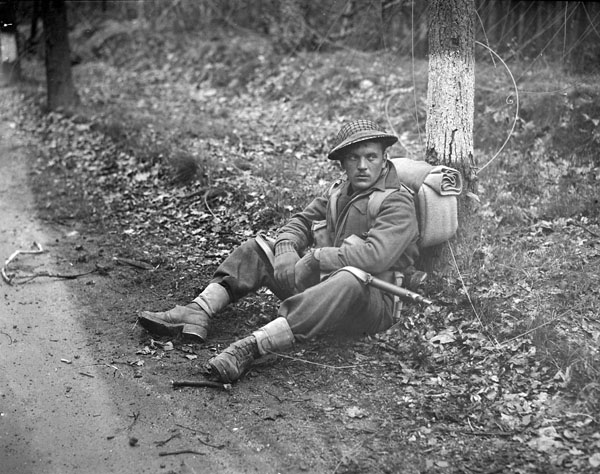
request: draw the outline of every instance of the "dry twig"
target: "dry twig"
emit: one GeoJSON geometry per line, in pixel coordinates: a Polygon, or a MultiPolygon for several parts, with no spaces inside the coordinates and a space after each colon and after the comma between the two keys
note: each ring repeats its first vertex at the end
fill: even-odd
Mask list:
{"type": "Polygon", "coordinates": [[[178,451],[173,451],[169,452],[163,451],[158,453],[159,456],[167,456],[172,455],[187,454],[206,455],[206,453],[201,452],[193,450],[180,450],[178,451]]]}
{"type": "Polygon", "coordinates": [[[154,270],[153,266],[147,263],[142,261],[125,258],[119,257],[113,257],[113,260],[118,263],[124,265],[133,266],[131,267],[138,268],[144,270],[154,270]]]}
{"type": "Polygon", "coordinates": [[[218,445],[214,445],[208,442],[204,441],[198,437],[196,439],[201,443],[206,446],[217,449],[221,449],[225,448],[225,446],[224,444],[218,445]]]}
{"type": "Polygon", "coordinates": [[[156,441],[155,443],[157,446],[161,446],[161,447],[165,445],[172,440],[176,438],[180,438],[182,433],[178,432],[168,438],[168,439],[160,441],[156,441]]]}
{"type": "Polygon", "coordinates": [[[231,390],[231,384],[225,384],[218,382],[209,381],[203,380],[196,380],[193,381],[189,380],[182,380],[178,381],[172,381],[173,388],[184,387],[186,386],[191,387],[200,387],[217,388],[225,390],[231,390]]]}
{"type": "Polygon", "coordinates": [[[29,276],[22,281],[18,282],[18,284],[24,284],[33,280],[40,277],[45,277],[65,279],[74,279],[94,273],[97,271],[97,268],[86,272],[74,274],[69,274],[55,273],[47,271],[42,271],[29,276]]]}
{"type": "Polygon", "coordinates": [[[23,254],[37,254],[45,252],[40,244],[36,242],[33,242],[33,246],[37,248],[34,250],[17,250],[11,254],[7,260],[5,261],[4,265],[1,270],[1,274],[6,283],[10,285],[12,284],[12,278],[7,274],[8,266],[18,255],[23,254]]]}

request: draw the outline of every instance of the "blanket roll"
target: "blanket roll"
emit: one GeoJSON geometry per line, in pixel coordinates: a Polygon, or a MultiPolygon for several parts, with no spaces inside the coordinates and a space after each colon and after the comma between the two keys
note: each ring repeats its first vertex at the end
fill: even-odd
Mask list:
{"type": "Polygon", "coordinates": [[[442,243],[452,238],[455,234],[458,227],[457,210],[457,201],[456,196],[450,195],[441,195],[433,188],[427,184],[423,184],[416,196],[418,212],[418,216],[420,235],[419,245],[423,248],[428,247],[442,243]]]}
{"type": "Polygon", "coordinates": [[[462,177],[458,170],[442,165],[433,166],[423,161],[406,158],[394,158],[390,160],[396,168],[400,181],[416,193],[418,193],[424,182],[441,195],[459,195],[462,191],[462,177]]]}
{"type": "Polygon", "coordinates": [[[455,169],[444,166],[434,166],[424,180],[424,184],[429,186],[442,196],[451,195],[458,196],[462,191],[462,178],[460,173],[455,169]]]}

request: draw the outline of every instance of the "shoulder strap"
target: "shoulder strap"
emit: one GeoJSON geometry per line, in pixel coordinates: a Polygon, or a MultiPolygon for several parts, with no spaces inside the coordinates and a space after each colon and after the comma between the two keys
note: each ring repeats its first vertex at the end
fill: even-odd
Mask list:
{"type": "Polygon", "coordinates": [[[379,212],[382,203],[389,195],[398,190],[393,188],[388,188],[384,190],[376,190],[371,193],[368,200],[367,209],[368,227],[371,228],[379,212]]]}
{"type": "Polygon", "coordinates": [[[337,204],[340,193],[341,193],[340,188],[341,181],[337,179],[330,187],[328,191],[329,199],[329,204],[333,223],[337,221],[337,204]]]}

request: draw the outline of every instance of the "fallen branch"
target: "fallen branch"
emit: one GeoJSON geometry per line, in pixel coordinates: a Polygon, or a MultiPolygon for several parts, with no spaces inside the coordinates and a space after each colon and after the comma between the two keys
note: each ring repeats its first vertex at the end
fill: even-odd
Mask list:
{"type": "Polygon", "coordinates": [[[40,244],[34,241],[33,244],[36,248],[35,250],[17,250],[11,254],[5,262],[3,268],[2,266],[1,273],[2,277],[7,284],[12,285],[12,278],[7,274],[8,266],[18,255],[23,254],[37,254],[45,252],[40,244]]]}
{"type": "Polygon", "coordinates": [[[99,269],[96,268],[86,272],[74,274],[67,274],[55,273],[47,271],[42,271],[29,276],[30,277],[21,277],[26,279],[22,281],[18,282],[18,284],[24,284],[33,280],[40,277],[46,277],[64,279],[74,279],[94,273],[99,269]]]}
{"type": "Polygon", "coordinates": [[[201,443],[206,446],[217,449],[224,449],[225,447],[225,445],[223,444],[219,445],[215,445],[208,442],[204,441],[198,437],[196,439],[201,443]]]}
{"type": "Polygon", "coordinates": [[[178,451],[173,451],[169,452],[163,451],[158,453],[158,455],[162,457],[163,456],[177,455],[184,454],[189,454],[206,455],[206,453],[201,452],[193,450],[180,450],[178,451]]]}
{"type": "Polygon", "coordinates": [[[161,446],[161,447],[165,445],[172,440],[176,438],[180,438],[182,433],[178,432],[168,438],[168,439],[160,441],[156,441],[155,443],[157,446],[161,446]]]}
{"type": "Polygon", "coordinates": [[[98,266],[92,270],[86,272],[74,274],[68,274],[56,273],[44,270],[44,271],[37,272],[31,275],[22,276],[10,275],[8,273],[8,266],[19,254],[38,254],[46,252],[39,243],[33,241],[33,245],[37,248],[34,250],[17,250],[11,254],[11,255],[5,262],[1,272],[2,277],[7,284],[12,285],[16,278],[19,278],[18,284],[24,284],[37,278],[44,277],[64,279],[74,279],[100,271],[105,270],[98,266]]]}
{"type": "Polygon", "coordinates": [[[118,257],[113,257],[113,260],[123,265],[126,265],[145,270],[154,270],[153,266],[145,262],[140,261],[126,258],[118,257]]]}
{"type": "Polygon", "coordinates": [[[172,381],[173,388],[183,387],[187,386],[188,387],[201,387],[216,388],[224,390],[231,390],[231,384],[225,384],[218,382],[209,381],[203,380],[194,381],[188,380],[181,380],[179,381],[172,381]]]}

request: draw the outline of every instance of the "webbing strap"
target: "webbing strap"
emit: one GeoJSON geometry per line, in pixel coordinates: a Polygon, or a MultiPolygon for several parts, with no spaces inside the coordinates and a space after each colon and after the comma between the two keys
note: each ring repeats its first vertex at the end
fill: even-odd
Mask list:
{"type": "Polygon", "coordinates": [[[379,212],[382,202],[392,193],[397,189],[389,188],[382,191],[378,190],[373,191],[369,196],[367,207],[368,226],[370,230],[379,212]]]}
{"type": "Polygon", "coordinates": [[[337,206],[339,197],[341,193],[341,191],[339,187],[332,190],[329,196],[332,221],[335,224],[337,220],[337,213],[338,211],[337,206]]]}

